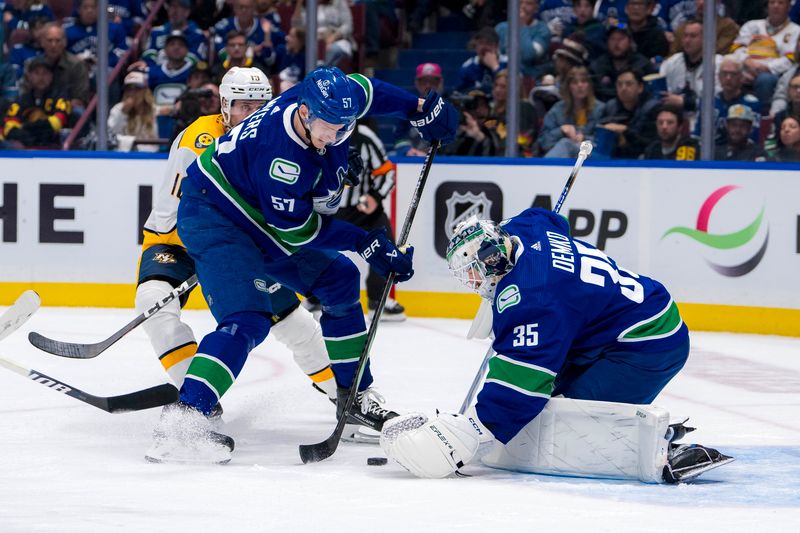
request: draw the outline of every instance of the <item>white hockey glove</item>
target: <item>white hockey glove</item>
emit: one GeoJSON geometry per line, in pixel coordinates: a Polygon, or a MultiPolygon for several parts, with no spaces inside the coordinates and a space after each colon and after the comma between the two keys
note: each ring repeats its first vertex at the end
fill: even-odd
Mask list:
{"type": "Polygon", "coordinates": [[[385,423],[380,438],[380,444],[385,453],[417,477],[426,478],[444,478],[454,473],[474,458],[482,444],[489,445],[494,439],[492,434],[480,423],[473,409],[465,415],[439,413],[432,419],[421,413],[414,413],[394,418],[385,423]]]}

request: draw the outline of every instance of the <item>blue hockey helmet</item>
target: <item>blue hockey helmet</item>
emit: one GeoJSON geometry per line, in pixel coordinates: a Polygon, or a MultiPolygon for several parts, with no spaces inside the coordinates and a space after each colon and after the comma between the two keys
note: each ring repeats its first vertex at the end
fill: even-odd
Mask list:
{"type": "Polygon", "coordinates": [[[310,130],[316,118],[335,126],[342,125],[343,127],[337,130],[334,142],[339,142],[351,133],[355,126],[358,110],[358,102],[356,93],[352,90],[352,86],[347,77],[341,70],[335,67],[321,67],[314,70],[307,75],[303,82],[299,99],[299,104],[304,105],[308,108],[309,115],[306,125],[310,130]]]}
{"type": "Polygon", "coordinates": [[[448,266],[458,280],[484,298],[493,299],[497,285],[502,277],[513,268],[512,256],[513,246],[510,235],[499,225],[489,220],[479,220],[474,216],[458,224],[447,246],[446,255],[448,266]]]}

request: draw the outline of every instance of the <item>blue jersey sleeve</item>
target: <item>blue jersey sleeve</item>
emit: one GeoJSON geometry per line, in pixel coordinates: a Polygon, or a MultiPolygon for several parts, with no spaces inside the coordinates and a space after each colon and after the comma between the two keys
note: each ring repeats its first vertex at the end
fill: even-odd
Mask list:
{"type": "Polygon", "coordinates": [[[368,115],[390,116],[402,119],[406,119],[417,110],[419,98],[408,91],[374,78],[368,78],[360,74],[350,74],[348,78],[359,96],[359,118],[368,115]]]}

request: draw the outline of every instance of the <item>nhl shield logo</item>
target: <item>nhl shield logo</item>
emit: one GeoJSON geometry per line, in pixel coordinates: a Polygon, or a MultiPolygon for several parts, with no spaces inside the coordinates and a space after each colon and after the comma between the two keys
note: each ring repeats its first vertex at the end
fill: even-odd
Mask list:
{"type": "Polygon", "coordinates": [[[473,216],[486,219],[501,220],[503,198],[501,189],[495,183],[485,182],[443,182],[436,191],[435,235],[435,246],[438,254],[445,258],[447,244],[454,232],[456,226],[461,222],[473,216]]]}

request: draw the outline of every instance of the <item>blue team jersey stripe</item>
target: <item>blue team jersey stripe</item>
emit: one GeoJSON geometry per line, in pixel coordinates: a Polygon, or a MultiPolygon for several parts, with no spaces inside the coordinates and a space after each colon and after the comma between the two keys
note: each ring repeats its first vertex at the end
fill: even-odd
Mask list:
{"type": "Polygon", "coordinates": [[[201,154],[197,161],[200,169],[228,200],[264,234],[287,255],[294,253],[298,249],[290,243],[281,238],[271,226],[267,224],[262,214],[242,198],[226,178],[214,159],[213,155],[217,145],[216,139],[214,144],[201,154]]]}
{"type": "Polygon", "coordinates": [[[549,397],[552,392],[556,373],[543,367],[514,360],[501,354],[497,354],[489,360],[489,370],[486,381],[511,388],[516,391],[529,396],[549,397]]]}
{"type": "Polygon", "coordinates": [[[664,309],[652,317],[639,322],[622,331],[617,340],[620,342],[636,342],[659,339],[669,337],[678,331],[681,327],[683,323],[676,303],[670,298],[669,302],[664,309]]]}
{"type": "Polygon", "coordinates": [[[365,93],[365,98],[366,102],[364,107],[358,116],[359,119],[366,115],[372,105],[373,95],[372,83],[368,78],[358,73],[348,75],[348,77],[359,84],[365,93]]]}

